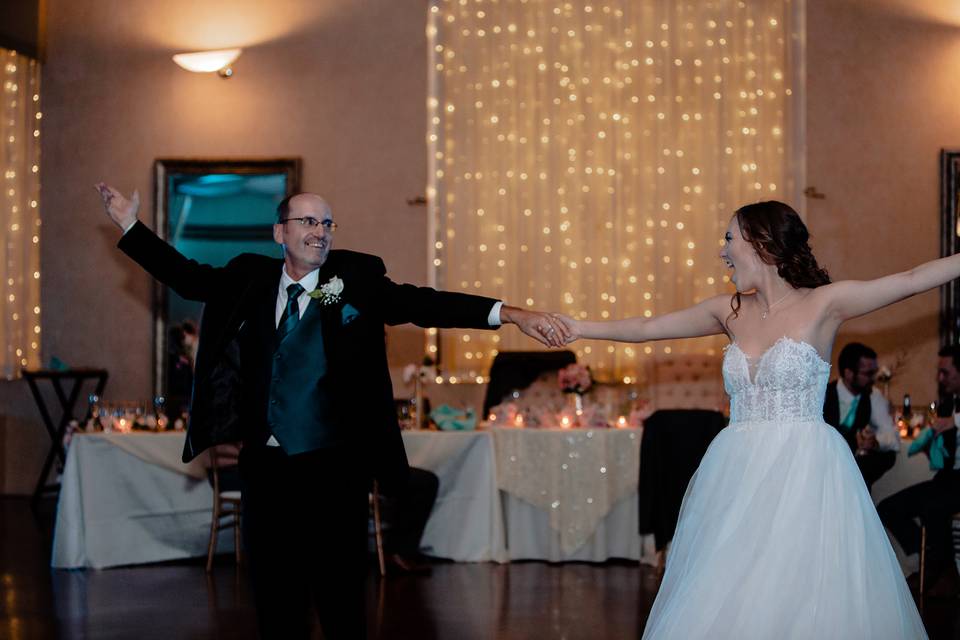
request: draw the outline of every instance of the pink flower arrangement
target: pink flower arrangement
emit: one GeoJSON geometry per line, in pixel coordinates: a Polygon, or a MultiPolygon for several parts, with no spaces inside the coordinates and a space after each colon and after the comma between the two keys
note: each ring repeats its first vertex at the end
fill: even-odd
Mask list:
{"type": "Polygon", "coordinates": [[[558,372],[558,382],[562,391],[566,393],[573,393],[582,394],[587,392],[591,387],[593,382],[590,370],[588,366],[573,363],[558,372]]]}

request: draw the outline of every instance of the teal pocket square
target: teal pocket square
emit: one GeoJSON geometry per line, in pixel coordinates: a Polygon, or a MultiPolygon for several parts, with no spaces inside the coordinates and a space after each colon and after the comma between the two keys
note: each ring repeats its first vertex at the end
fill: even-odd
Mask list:
{"type": "Polygon", "coordinates": [[[359,316],[359,312],[353,306],[349,304],[345,304],[342,309],[341,316],[342,325],[346,325],[353,321],[355,318],[359,316]]]}

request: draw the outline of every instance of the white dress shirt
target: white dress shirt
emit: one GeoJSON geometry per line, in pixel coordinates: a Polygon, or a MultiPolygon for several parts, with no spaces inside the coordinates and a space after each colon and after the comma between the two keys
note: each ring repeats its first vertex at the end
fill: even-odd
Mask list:
{"type": "MultiPolygon", "coordinates": [[[[899,434],[894,424],[889,403],[878,389],[873,388],[870,396],[871,412],[870,425],[876,433],[879,451],[899,451],[900,445],[899,434]]],[[[839,403],[839,419],[842,421],[849,411],[855,396],[846,386],[843,380],[838,380],[837,388],[839,403]]]]}

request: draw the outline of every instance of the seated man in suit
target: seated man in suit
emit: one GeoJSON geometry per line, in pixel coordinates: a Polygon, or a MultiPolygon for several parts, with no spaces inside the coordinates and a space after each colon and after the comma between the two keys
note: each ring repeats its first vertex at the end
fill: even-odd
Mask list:
{"type": "MultiPolygon", "coordinates": [[[[906,488],[879,502],[878,513],[884,525],[891,531],[907,554],[920,552],[921,532],[916,517],[927,527],[926,595],[933,596],[954,597],[960,593],[960,581],[954,556],[952,533],[952,515],[960,511],[960,458],[957,454],[957,427],[960,422],[960,414],[950,411],[951,415],[939,418],[929,430],[922,433],[914,443],[917,448],[923,448],[930,457],[930,467],[936,472],[932,479],[906,488]]],[[[939,351],[938,383],[941,398],[960,395],[960,345],[951,345],[939,351]]],[[[916,574],[907,581],[916,581],[916,574]]]]}
{"type": "Polygon", "coordinates": [[[849,444],[868,489],[872,489],[872,484],[894,465],[900,445],[899,435],[893,422],[888,401],[873,386],[878,369],[876,352],[861,343],[848,343],[841,351],[838,360],[839,379],[828,384],[824,407],[824,421],[836,428],[849,444]]]}

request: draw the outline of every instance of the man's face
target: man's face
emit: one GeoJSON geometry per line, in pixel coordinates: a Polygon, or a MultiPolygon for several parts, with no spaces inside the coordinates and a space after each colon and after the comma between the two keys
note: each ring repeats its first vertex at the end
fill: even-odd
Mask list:
{"type": "Polygon", "coordinates": [[[938,385],[942,394],[956,395],[960,395],[960,374],[954,365],[952,357],[939,357],[937,380],[938,380],[938,385]]]}
{"type": "Polygon", "coordinates": [[[284,246],[284,258],[288,265],[288,270],[304,274],[321,266],[325,261],[332,246],[333,236],[329,227],[333,221],[330,208],[322,198],[314,194],[299,194],[289,201],[289,212],[285,222],[280,222],[274,225],[274,240],[284,246]]]}
{"type": "Polygon", "coordinates": [[[849,369],[845,369],[843,373],[843,378],[846,385],[850,391],[856,394],[860,394],[868,392],[872,389],[878,370],[878,363],[876,358],[861,357],[858,363],[857,370],[853,371],[849,369]]]}

